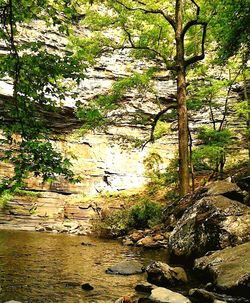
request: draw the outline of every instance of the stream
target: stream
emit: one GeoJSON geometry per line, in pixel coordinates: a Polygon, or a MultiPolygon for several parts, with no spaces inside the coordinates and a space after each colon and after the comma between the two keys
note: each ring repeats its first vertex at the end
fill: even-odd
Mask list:
{"type": "Polygon", "coordinates": [[[25,303],[41,303],[58,302],[62,303],[101,302],[113,302],[118,298],[124,295],[135,294],[134,288],[137,283],[147,280],[144,274],[129,276],[109,275],[104,272],[108,267],[124,260],[137,260],[146,265],[155,260],[166,261],[166,251],[162,250],[152,251],[147,251],[137,248],[122,246],[116,241],[91,238],[84,236],[73,236],[66,234],[51,234],[30,232],[14,231],[8,231],[2,230],[0,233],[0,303],[10,300],[16,300],[25,303]],[[90,283],[95,289],[91,291],[86,291],[81,288],[82,283],[90,283]],[[89,243],[93,245],[82,245],[82,243],[89,243]]]}

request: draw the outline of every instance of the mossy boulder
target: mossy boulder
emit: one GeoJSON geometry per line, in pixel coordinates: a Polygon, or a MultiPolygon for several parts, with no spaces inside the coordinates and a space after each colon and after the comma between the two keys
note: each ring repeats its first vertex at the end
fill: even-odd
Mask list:
{"type": "Polygon", "coordinates": [[[179,220],[176,226],[172,232],[169,239],[169,246],[172,256],[184,259],[193,259],[205,255],[207,252],[225,248],[229,246],[233,246],[247,242],[250,240],[250,207],[247,206],[237,201],[229,199],[223,195],[212,195],[210,196],[206,196],[197,201],[185,211],[183,215],[179,220]]]}
{"type": "Polygon", "coordinates": [[[236,295],[244,296],[250,298],[250,242],[234,247],[226,248],[222,250],[215,252],[208,256],[205,256],[195,260],[194,267],[197,271],[201,273],[203,278],[207,280],[210,279],[215,286],[218,290],[236,295]]]}

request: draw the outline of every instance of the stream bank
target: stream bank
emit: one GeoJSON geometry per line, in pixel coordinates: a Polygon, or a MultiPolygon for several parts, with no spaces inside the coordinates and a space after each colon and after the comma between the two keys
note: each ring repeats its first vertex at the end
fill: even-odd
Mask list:
{"type": "MultiPolygon", "coordinates": [[[[171,289],[185,294],[193,302],[205,302],[217,302],[218,298],[225,302],[249,302],[249,285],[250,271],[248,267],[241,264],[249,264],[250,214],[250,208],[248,204],[248,195],[246,191],[242,191],[236,184],[225,181],[217,181],[198,191],[193,195],[187,196],[178,202],[166,207],[165,211],[166,222],[151,229],[133,231],[123,239],[123,249],[127,249],[126,258],[134,251],[143,251],[154,256],[151,261],[159,261],[159,254],[163,253],[162,262],[183,263],[183,267],[187,268],[187,263],[192,271],[188,273],[188,277],[195,275],[200,280],[192,285],[193,278],[189,279],[187,285],[181,286],[170,283],[167,279],[154,280],[153,283],[163,289],[155,290],[151,289],[151,295],[157,293],[165,298],[163,302],[169,302],[168,295],[165,289],[171,289]],[[194,260],[195,272],[191,268],[194,260]],[[170,253],[170,260],[166,257],[170,253]]],[[[60,224],[56,223],[58,227],[45,230],[55,233],[66,233],[68,229],[75,230],[78,235],[79,224],[74,227],[72,221],[66,222],[64,216],[60,224]],[[68,227],[61,231],[62,226],[68,227]]],[[[90,207],[84,207],[80,205],[79,210],[91,210],[96,215],[101,209],[90,207]]],[[[146,302],[157,302],[154,296],[148,299],[149,293],[145,298],[146,302]]],[[[159,270],[159,277],[165,277],[165,270],[159,270]]],[[[82,242],[83,247],[93,246],[82,242]]],[[[44,237],[44,234],[37,233],[37,237],[44,237]]],[[[118,295],[131,293],[126,290],[118,295]]],[[[132,293],[135,286],[130,285],[132,293]]],[[[85,262],[83,255],[81,262],[85,262]]],[[[172,268],[169,272],[176,272],[172,268]]]]}

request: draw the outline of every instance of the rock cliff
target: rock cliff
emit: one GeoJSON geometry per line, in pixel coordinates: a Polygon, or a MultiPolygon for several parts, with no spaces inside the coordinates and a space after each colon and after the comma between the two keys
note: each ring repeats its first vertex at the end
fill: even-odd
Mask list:
{"type": "MultiPolygon", "coordinates": [[[[72,159],[74,172],[83,179],[80,183],[73,185],[59,179],[51,184],[45,184],[39,179],[29,179],[27,183],[27,189],[39,191],[42,195],[36,200],[37,206],[36,211],[30,212],[31,205],[25,199],[18,197],[9,204],[10,210],[0,210],[2,226],[15,225],[11,219],[18,217],[13,210],[15,205],[22,209],[21,214],[23,222],[35,216],[35,220],[28,224],[28,228],[32,228],[41,222],[50,208],[54,209],[50,213],[50,218],[59,219],[65,218],[65,198],[67,194],[92,195],[105,192],[119,191],[134,188],[140,188],[148,182],[145,173],[144,160],[152,151],[158,153],[164,160],[161,169],[165,168],[171,159],[175,157],[177,144],[177,138],[176,134],[177,126],[176,120],[169,123],[170,131],[162,138],[158,140],[153,144],[148,144],[144,149],[134,146],[129,140],[148,140],[150,133],[150,124],[152,117],[162,109],[154,101],[155,96],[150,93],[146,93],[131,91],[124,98],[122,108],[111,113],[116,117],[115,124],[102,131],[97,131],[81,136],[78,131],[83,123],[76,118],[74,111],[76,101],[89,102],[93,97],[110,92],[113,81],[128,75],[135,70],[142,71],[145,66],[145,62],[131,59],[126,51],[116,51],[110,56],[103,56],[98,59],[98,67],[88,69],[86,78],[82,81],[77,89],[78,96],[75,101],[69,93],[61,110],[55,113],[44,112],[42,108],[38,109],[50,124],[57,136],[53,138],[54,145],[66,155],[76,155],[77,159],[72,159]],[[131,118],[134,113],[138,108],[144,112],[148,120],[143,124],[135,124],[131,118]]],[[[47,29],[44,23],[37,21],[31,26],[24,26],[20,31],[20,41],[43,41],[49,50],[60,53],[65,49],[67,42],[66,37],[58,33],[55,28],[47,29]]],[[[175,100],[176,84],[167,73],[161,72],[155,79],[153,84],[157,93],[157,98],[169,102],[175,100]]],[[[10,101],[12,96],[12,82],[3,78],[0,82],[0,107],[1,119],[6,123],[5,103],[10,101]]],[[[202,111],[190,114],[190,128],[195,134],[201,125],[207,125],[210,120],[210,115],[208,110],[205,106],[202,111]]],[[[12,171],[11,166],[0,162],[0,178],[11,175],[12,171]]],[[[75,212],[84,220],[91,217],[88,206],[85,211],[81,210],[79,215],[79,206],[75,204],[75,212]]],[[[227,123],[231,128],[240,130],[245,127],[240,123],[236,123],[234,119],[230,118],[227,123]]],[[[223,104],[219,109],[216,118],[219,123],[222,116],[223,110],[223,104]]],[[[235,102],[239,96],[237,92],[233,92],[230,102],[235,102]]],[[[6,46],[0,44],[1,53],[6,53],[6,46]]]]}

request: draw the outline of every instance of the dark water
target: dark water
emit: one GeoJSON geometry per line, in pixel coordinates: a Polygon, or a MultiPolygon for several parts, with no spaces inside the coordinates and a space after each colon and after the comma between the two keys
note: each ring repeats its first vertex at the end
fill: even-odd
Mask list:
{"type": "Polygon", "coordinates": [[[153,260],[166,260],[166,252],[162,251],[143,251],[138,248],[125,247],[114,241],[108,241],[90,238],[83,236],[76,236],[14,231],[0,231],[0,303],[10,300],[16,300],[25,303],[57,302],[64,303],[101,302],[114,302],[117,298],[134,293],[133,289],[136,284],[141,281],[145,281],[144,274],[140,275],[128,276],[109,275],[105,274],[105,269],[110,266],[120,261],[133,259],[140,261],[146,265],[153,260]],[[94,291],[85,291],[81,289],[80,285],[84,283],[89,283],[94,286],[94,291]],[[80,244],[83,242],[91,242],[95,246],[84,246],[80,244]],[[71,286],[73,281],[77,286],[71,286]]]}

